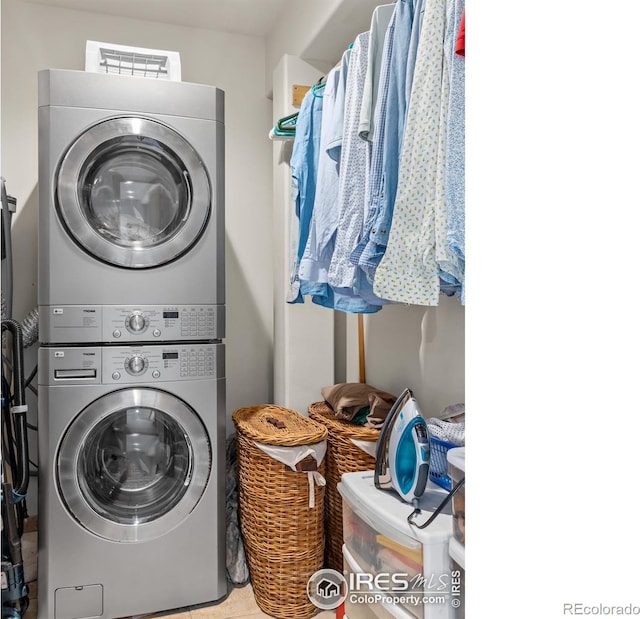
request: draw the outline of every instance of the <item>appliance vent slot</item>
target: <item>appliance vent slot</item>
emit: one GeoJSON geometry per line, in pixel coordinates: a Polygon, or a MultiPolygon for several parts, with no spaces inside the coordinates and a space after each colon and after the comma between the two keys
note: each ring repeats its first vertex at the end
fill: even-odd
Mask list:
{"type": "Polygon", "coordinates": [[[140,48],[115,44],[92,41],[87,41],[86,50],[85,67],[86,71],[115,75],[123,75],[175,81],[181,81],[181,74],[180,57],[178,52],[140,48]]]}
{"type": "Polygon", "coordinates": [[[112,73],[132,75],[143,77],[153,77],[166,79],[168,72],[167,67],[168,57],[164,56],[149,54],[138,54],[134,52],[124,52],[112,49],[100,48],[100,55],[101,59],[100,64],[104,73],[112,73]]]}

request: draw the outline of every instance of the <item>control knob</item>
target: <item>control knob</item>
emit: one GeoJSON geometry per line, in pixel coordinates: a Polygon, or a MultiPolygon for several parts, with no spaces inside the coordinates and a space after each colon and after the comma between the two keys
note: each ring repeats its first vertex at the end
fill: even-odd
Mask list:
{"type": "Polygon", "coordinates": [[[126,322],[127,327],[130,332],[135,333],[141,333],[146,329],[147,325],[147,321],[142,313],[138,311],[131,313],[126,322]]]}
{"type": "Polygon", "coordinates": [[[133,375],[138,375],[144,372],[147,366],[147,363],[145,358],[139,355],[134,355],[126,360],[125,364],[128,372],[133,375]]]}

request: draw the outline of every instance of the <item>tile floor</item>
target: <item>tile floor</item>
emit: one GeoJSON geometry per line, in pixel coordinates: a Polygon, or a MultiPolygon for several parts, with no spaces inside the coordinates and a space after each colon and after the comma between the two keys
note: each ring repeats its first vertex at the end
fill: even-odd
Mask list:
{"type": "MultiPolygon", "coordinates": [[[[260,610],[255,600],[251,586],[233,589],[229,596],[221,603],[206,606],[202,605],[184,608],[166,612],[143,615],[138,615],[125,619],[253,619],[267,619],[271,617],[260,610]]],[[[24,619],[37,619],[37,583],[32,581],[29,585],[30,591],[30,605],[24,619]]],[[[315,616],[318,619],[335,619],[335,612],[325,611],[315,616]]]]}
{"type": "MultiPolygon", "coordinates": [[[[261,611],[257,604],[250,584],[243,587],[234,588],[224,600],[214,604],[193,606],[161,613],[141,615],[125,619],[257,619],[267,619],[271,616],[261,611]]],[[[37,571],[36,567],[37,557],[37,532],[26,527],[22,540],[23,548],[23,559],[25,570],[25,578],[29,585],[29,592],[30,604],[24,619],[37,619],[37,571]]],[[[316,615],[316,619],[335,619],[335,611],[324,611],[316,615]]]]}

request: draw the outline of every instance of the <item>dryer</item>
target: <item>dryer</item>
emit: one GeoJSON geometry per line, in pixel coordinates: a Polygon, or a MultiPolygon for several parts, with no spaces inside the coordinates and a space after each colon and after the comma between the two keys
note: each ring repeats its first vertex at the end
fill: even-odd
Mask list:
{"type": "Polygon", "coordinates": [[[225,540],[225,412],[224,345],[179,343],[149,346],[41,347],[39,351],[39,504],[38,617],[42,619],[116,618],[177,608],[212,601],[226,595],[225,540]]]}
{"type": "Polygon", "coordinates": [[[131,333],[130,340],[164,339],[165,316],[184,308],[210,307],[216,323],[214,330],[193,339],[219,339],[223,338],[224,275],[224,92],[212,86],[139,77],[50,69],[39,72],[39,260],[38,299],[43,320],[42,342],[79,342],[118,341],[113,332],[131,333]],[[119,327],[112,326],[117,316],[123,317],[119,327]]]}

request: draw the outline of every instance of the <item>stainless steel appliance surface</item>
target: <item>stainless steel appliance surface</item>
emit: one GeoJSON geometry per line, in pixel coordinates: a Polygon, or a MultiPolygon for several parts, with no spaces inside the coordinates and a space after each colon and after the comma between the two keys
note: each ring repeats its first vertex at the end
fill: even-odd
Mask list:
{"type": "MultiPolygon", "coordinates": [[[[39,72],[39,258],[38,301],[43,314],[65,307],[104,306],[110,311],[125,308],[135,312],[138,304],[171,308],[179,306],[224,305],[224,92],[212,86],[125,76],[52,69],[39,72]]],[[[216,333],[212,339],[222,338],[224,333],[216,333]]]]}
{"type": "Polygon", "coordinates": [[[158,345],[100,346],[41,346],[39,353],[39,484],[38,617],[42,619],[67,619],[90,616],[108,619],[153,612],[213,601],[226,595],[225,540],[225,380],[223,344],[181,342],[158,345]]]}

